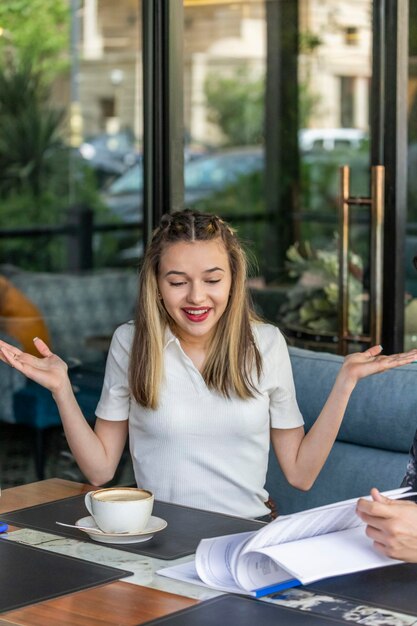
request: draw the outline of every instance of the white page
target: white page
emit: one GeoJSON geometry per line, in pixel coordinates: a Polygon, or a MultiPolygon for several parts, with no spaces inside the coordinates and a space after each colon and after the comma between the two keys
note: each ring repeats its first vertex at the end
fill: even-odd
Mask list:
{"type": "Polygon", "coordinates": [[[319,535],[323,535],[353,527],[363,525],[362,521],[356,514],[356,501],[355,505],[351,504],[341,507],[337,507],[316,511],[307,511],[299,515],[284,517],[273,522],[260,533],[253,537],[251,541],[245,546],[244,552],[252,551],[260,547],[264,547],[270,545],[275,545],[297,541],[301,539],[319,535]]]}
{"type": "Polygon", "coordinates": [[[269,555],[265,554],[261,551],[258,551],[247,554],[242,554],[236,564],[235,579],[238,585],[243,589],[247,591],[253,591],[283,583],[297,577],[284,567],[275,559],[271,559],[269,555]]]}
{"type": "MultiPolygon", "coordinates": [[[[243,554],[262,547],[276,545],[287,542],[291,542],[311,536],[322,535],[332,532],[365,525],[356,513],[356,507],[359,497],[347,500],[285,516],[281,516],[256,533],[244,547],[243,554]]],[[[382,494],[395,499],[404,495],[413,495],[409,491],[410,487],[406,487],[384,492],[382,494]]],[[[365,499],[371,499],[368,495],[365,499]]]]}
{"type": "MultiPolygon", "coordinates": [[[[194,561],[161,569],[156,572],[157,574],[185,582],[195,584],[206,587],[207,585],[202,581],[197,572],[194,561]]],[[[210,585],[211,588],[214,588],[224,592],[251,595],[255,595],[254,593],[243,591],[231,578],[231,582],[229,585],[219,586],[210,585]]]]}
{"type": "MultiPolygon", "coordinates": [[[[373,548],[373,541],[366,536],[364,526],[338,532],[309,538],[298,541],[259,549],[260,553],[271,558],[304,584],[310,583],[321,579],[384,566],[397,564],[401,562],[382,555],[373,548]]],[[[254,559],[259,558],[255,552],[254,559]]],[[[243,583],[246,577],[242,575],[243,583]]],[[[247,555],[249,559],[252,555],[247,555]]]]}
{"type": "Polygon", "coordinates": [[[195,558],[195,564],[196,570],[201,580],[209,586],[214,587],[235,585],[235,582],[232,570],[232,562],[236,562],[235,554],[241,551],[242,547],[249,538],[254,535],[256,531],[240,533],[207,539],[200,541],[195,558]]]}
{"type": "MultiPolygon", "coordinates": [[[[296,578],[305,584],[323,578],[398,563],[376,552],[364,531],[364,525],[356,513],[358,497],[290,515],[280,517],[260,530],[201,540],[197,550],[195,564],[186,564],[165,568],[157,572],[163,575],[229,592],[251,594],[251,590],[258,589],[296,578]],[[328,532],[337,528],[342,532],[328,532]]],[[[412,495],[407,487],[382,493],[393,498],[412,495]]]]}
{"type": "MultiPolygon", "coordinates": [[[[239,555],[239,562],[235,564],[234,579],[245,589],[251,590],[281,582],[290,578],[296,578],[305,584],[306,575],[303,569],[307,555],[302,553],[306,548],[306,539],[315,538],[320,539],[319,544],[323,550],[332,550],[329,537],[337,532],[343,533],[346,529],[358,529],[360,536],[365,536],[365,525],[356,513],[357,497],[349,500],[319,507],[279,518],[252,536],[243,547],[239,555]],[[301,559],[294,563],[278,558],[276,546],[287,545],[290,553],[296,555],[299,551],[299,544],[301,544],[301,559]],[[273,554],[273,562],[268,561],[273,554]],[[267,546],[272,549],[266,551],[267,546]]],[[[326,574],[323,559],[319,558],[314,561],[314,567],[318,568],[314,575],[313,580],[337,574],[326,574]]],[[[410,488],[402,488],[383,493],[393,498],[400,498],[410,488]]],[[[357,567],[350,563],[347,570],[340,573],[356,571],[367,568],[359,558],[357,567]]],[[[343,546],[339,544],[338,560],[341,555],[340,550],[351,552],[352,546],[345,542],[343,546]]],[[[370,548],[376,556],[377,562],[380,562],[379,556],[370,544],[370,548]]],[[[371,564],[368,568],[380,566],[371,564]]],[[[388,559],[383,556],[385,565],[388,559]]]]}

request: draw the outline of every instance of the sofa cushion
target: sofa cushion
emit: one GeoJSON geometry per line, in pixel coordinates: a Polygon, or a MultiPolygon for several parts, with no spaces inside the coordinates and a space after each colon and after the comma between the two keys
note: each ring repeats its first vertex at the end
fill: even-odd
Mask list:
{"type": "Polygon", "coordinates": [[[287,514],[350,498],[354,498],[369,494],[371,488],[376,487],[382,490],[394,489],[400,486],[405,473],[408,455],[404,453],[378,449],[336,441],[328,458],[322,470],[312,488],[308,492],[303,492],[292,487],[288,484],[279,467],[274,454],[271,450],[267,477],[266,488],[276,503],[279,514],[287,514]]]}
{"type": "Polygon", "coordinates": [[[21,271],[13,273],[12,281],[40,310],[47,324],[51,337],[54,351],[65,360],[78,359],[84,362],[93,361],[100,357],[95,349],[90,348],[86,341],[88,337],[111,335],[117,326],[133,317],[137,291],[137,275],[135,271],[112,269],[77,274],[61,273],[49,273],[21,271]]]}
{"type": "MultiPolygon", "coordinates": [[[[417,423],[417,364],[411,364],[360,380],[350,398],[343,423],[338,436],[338,440],[359,445],[407,453],[411,444],[417,423]]],[[[306,423],[308,429],[318,416],[328,396],[343,361],[341,356],[289,347],[299,407],[306,423]]]]}

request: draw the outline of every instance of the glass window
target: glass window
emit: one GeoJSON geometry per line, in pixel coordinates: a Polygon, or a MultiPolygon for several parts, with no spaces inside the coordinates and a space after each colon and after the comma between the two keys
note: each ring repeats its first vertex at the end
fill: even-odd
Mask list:
{"type": "MultiPolygon", "coordinates": [[[[111,336],[116,327],[133,317],[137,286],[138,242],[141,237],[142,121],[141,3],[136,0],[123,0],[116,5],[110,0],[22,0],[16,12],[16,2],[0,2],[0,336],[37,355],[32,339],[38,335],[68,363],[75,393],[87,418],[93,423],[102,382],[106,354],[111,336]],[[128,215],[106,202],[108,185],[120,186],[126,172],[134,195],[128,215]]],[[[27,424],[40,419],[44,425],[59,428],[60,421],[49,393],[19,379],[5,384],[5,371],[0,372],[1,407],[0,422],[27,424]]],[[[77,478],[77,469],[73,463],[66,477],[77,478]]],[[[66,440],[59,436],[56,441],[57,454],[66,440]]],[[[47,474],[55,472],[48,459],[45,466],[47,474]]]]}
{"type": "MultiPolygon", "coordinates": [[[[341,164],[351,166],[351,195],[369,196],[369,82],[371,74],[372,4],[371,0],[326,0],[318,2],[283,0],[237,0],[230,2],[203,0],[185,0],[184,123],[189,141],[207,153],[185,168],[185,191],[187,203],[204,210],[217,212],[230,220],[257,259],[257,269],[252,272],[253,295],[261,313],[273,322],[277,322],[296,338],[301,334],[312,345],[321,338],[323,347],[334,348],[338,327],[337,299],[338,287],[337,231],[341,164]],[[244,166],[249,153],[257,156],[244,166]]],[[[359,334],[365,332],[368,322],[366,277],[369,273],[369,218],[363,208],[352,210],[350,276],[350,332],[359,334]]]]}
{"type": "Polygon", "coordinates": [[[0,252],[0,262],[32,270],[61,271],[69,268],[123,266],[122,251],[140,238],[141,211],[138,191],[136,219],[136,229],[130,222],[123,231],[124,219],[106,203],[105,188],[136,163],[141,176],[142,105],[140,47],[140,2],[126,0],[119,5],[116,20],[113,3],[108,0],[57,1],[44,0],[44,10],[40,12],[33,3],[26,2],[25,26],[16,16],[12,3],[2,3],[0,14],[1,127],[0,160],[2,175],[0,186],[0,229],[33,228],[33,232],[18,238],[16,232],[3,242],[0,252]],[[86,228],[90,218],[85,216],[91,213],[92,223],[88,259],[80,259],[78,255],[86,254],[86,228]],[[76,247],[81,238],[71,236],[76,223],[83,232],[84,245],[76,247]],[[117,233],[106,230],[111,224],[119,225],[117,233]]]}
{"type": "Polygon", "coordinates": [[[417,156],[417,29],[416,25],[417,15],[417,7],[414,3],[410,3],[409,30],[408,88],[408,177],[407,200],[408,207],[405,255],[405,286],[406,290],[405,299],[405,332],[404,343],[405,349],[417,346],[417,270],[413,263],[413,259],[417,254],[417,182],[416,178],[417,156]]]}

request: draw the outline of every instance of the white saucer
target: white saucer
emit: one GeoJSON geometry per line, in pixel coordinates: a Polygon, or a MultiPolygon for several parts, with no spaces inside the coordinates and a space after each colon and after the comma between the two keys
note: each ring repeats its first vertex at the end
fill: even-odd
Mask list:
{"type": "Polygon", "coordinates": [[[75,526],[82,526],[87,528],[80,528],[81,532],[86,532],[90,538],[96,541],[104,543],[123,544],[143,542],[148,540],[153,537],[154,534],[166,528],[167,522],[161,518],[153,516],[151,516],[147,527],[141,531],[126,533],[106,533],[99,530],[92,516],[87,516],[76,521],[75,526]]]}

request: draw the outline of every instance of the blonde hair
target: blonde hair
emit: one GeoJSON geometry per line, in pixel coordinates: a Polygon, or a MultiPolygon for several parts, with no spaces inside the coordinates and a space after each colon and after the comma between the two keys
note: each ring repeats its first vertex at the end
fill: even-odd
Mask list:
{"type": "Polygon", "coordinates": [[[158,293],[158,282],[159,266],[162,253],[167,246],[180,242],[208,241],[218,239],[223,242],[229,259],[232,280],[229,300],[226,308],[218,323],[208,349],[202,375],[208,387],[229,398],[232,392],[242,399],[254,397],[256,389],[253,379],[254,369],[259,379],[262,368],[262,359],[253,337],[251,322],[258,319],[250,304],[246,286],[247,266],[246,256],[234,230],[218,216],[187,210],[163,216],[159,227],[155,230],[145,253],[139,281],[139,293],[132,350],[130,359],[129,382],[132,395],[139,404],[147,408],[157,409],[163,374],[163,353],[166,327],[173,327],[173,322],[163,305],[158,293]]]}

